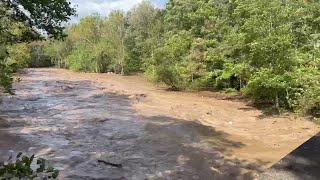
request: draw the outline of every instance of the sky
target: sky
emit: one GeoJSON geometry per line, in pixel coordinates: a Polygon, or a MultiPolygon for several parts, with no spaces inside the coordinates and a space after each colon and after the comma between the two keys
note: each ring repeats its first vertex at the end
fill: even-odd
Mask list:
{"type": "MultiPolygon", "coordinates": [[[[72,17],[70,23],[74,23],[78,22],[80,18],[87,16],[93,13],[97,13],[103,16],[105,16],[110,12],[113,10],[122,10],[126,12],[144,0],[70,0],[71,4],[76,6],[78,16],[76,17],[72,17]]],[[[164,7],[167,1],[168,0],[150,0],[158,7],[164,7]]]]}

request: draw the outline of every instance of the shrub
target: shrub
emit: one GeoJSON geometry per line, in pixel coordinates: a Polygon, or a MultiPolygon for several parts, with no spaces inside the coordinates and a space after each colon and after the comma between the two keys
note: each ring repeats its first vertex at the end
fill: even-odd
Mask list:
{"type": "Polygon", "coordinates": [[[35,156],[33,155],[29,157],[24,155],[20,152],[16,157],[14,161],[11,156],[7,162],[1,162],[0,165],[0,179],[16,179],[14,178],[23,179],[31,179],[35,178],[46,179],[56,179],[60,172],[48,164],[48,162],[44,159],[40,158],[36,160],[36,163],[38,167],[34,170],[33,171],[32,164],[34,161],[35,156]]]}

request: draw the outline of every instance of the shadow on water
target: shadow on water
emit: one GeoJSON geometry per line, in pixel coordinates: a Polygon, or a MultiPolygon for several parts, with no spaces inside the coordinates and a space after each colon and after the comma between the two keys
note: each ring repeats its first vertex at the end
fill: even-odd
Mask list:
{"type": "Polygon", "coordinates": [[[148,155],[148,151],[152,151],[151,154],[156,151],[157,159],[165,159],[169,160],[171,165],[170,169],[173,173],[168,172],[168,177],[171,179],[253,179],[254,176],[252,172],[260,171],[259,169],[259,165],[236,159],[227,159],[224,155],[244,146],[242,143],[228,140],[228,134],[221,131],[217,131],[212,127],[203,125],[197,121],[189,121],[160,116],[144,118],[149,122],[146,125],[146,134],[143,139],[144,143],[139,143],[148,155]]]}
{"type": "Polygon", "coordinates": [[[267,172],[260,176],[260,180],[266,179],[266,180],[271,178],[276,179],[280,179],[279,177],[287,176],[295,180],[295,179],[300,180],[298,179],[309,180],[315,180],[319,179],[320,175],[319,167],[320,165],[320,133],[310,139],[306,142],[290,153],[276,164],[267,172]]]}
{"type": "MultiPolygon", "coordinates": [[[[9,130],[10,126],[7,120],[1,117],[0,118],[0,161],[8,160],[9,156],[10,151],[14,149],[17,151],[24,151],[28,148],[28,144],[29,144],[26,140],[18,135],[12,134],[9,131],[8,133],[8,128],[9,130]]],[[[22,124],[19,126],[23,126],[22,124]]]]}
{"type": "MultiPolygon", "coordinates": [[[[0,106],[1,119],[0,138],[1,145],[0,150],[2,157],[8,155],[10,149],[16,152],[22,151],[49,159],[62,171],[61,176],[67,179],[179,179],[253,179],[253,172],[259,171],[259,165],[236,159],[229,159],[224,156],[244,146],[242,143],[230,141],[227,134],[212,127],[206,126],[197,121],[189,121],[160,116],[152,117],[137,115],[132,105],[132,100],[126,96],[103,92],[101,87],[89,81],[82,81],[54,80],[54,77],[49,77],[45,80],[27,80],[17,85],[17,95],[4,97],[3,102],[0,106]],[[116,168],[97,163],[100,159],[116,163],[121,163],[124,168],[116,168]]],[[[32,76],[39,75],[30,73],[26,75],[32,76]]]]}

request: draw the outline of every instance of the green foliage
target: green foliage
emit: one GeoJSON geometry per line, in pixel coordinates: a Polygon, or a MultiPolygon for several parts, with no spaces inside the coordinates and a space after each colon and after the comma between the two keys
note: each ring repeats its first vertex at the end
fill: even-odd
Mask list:
{"type": "Polygon", "coordinates": [[[64,37],[62,22],[69,20],[69,17],[75,14],[75,8],[70,7],[70,3],[65,0],[51,1],[45,0],[41,1],[37,0],[4,0],[0,2],[0,71],[0,87],[4,89],[7,92],[12,93],[12,81],[11,74],[19,68],[24,67],[29,58],[29,50],[23,42],[29,42],[33,40],[41,39],[40,34],[34,29],[40,29],[47,33],[47,35],[57,38],[64,37]]]}
{"type": "Polygon", "coordinates": [[[67,44],[69,44],[62,41],[51,40],[53,41],[48,43],[44,46],[44,47],[43,51],[44,55],[50,58],[51,63],[56,65],[58,68],[65,67],[66,67],[66,65],[64,61],[63,62],[63,58],[67,55],[68,51],[68,47],[67,44]]]}
{"type": "Polygon", "coordinates": [[[74,49],[70,55],[66,57],[66,66],[70,68],[72,70],[77,71],[92,72],[96,72],[96,63],[98,63],[94,61],[98,61],[98,57],[95,57],[93,48],[91,47],[94,45],[82,44],[78,44],[80,45],[76,45],[74,49]]]}
{"type": "Polygon", "coordinates": [[[17,43],[19,44],[15,44],[8,47],[7,50],[9,54],[9,55],[7,58],[7,59],[6,63],[13,68],[13,71],[17,71],[18,69],[27,67],[30,60],[31,56],[30,48],[28,47],[26,43],[17,43]]]}
{"type": "Polygon", "coordinates": [[[159,46],[159,44],[162,40],[163,27],[162,23],[163,19],[163,13],[161,10],[157,9],[148,1],[144,1],[128,13],[127,18],[127,25],[126,42],[125,42],[127,58],[126,59],[127,65],[127,69],[133,69],[130,71],[145,71],[154,64],[153,59],[155,53],[155,49],[159,46]]]}
{"type": "Polygon", "coordinates": [[[13,21],[21,22],[25,23],[33,27],[44,30],[46,32],[50,35],[54,37],[63,37],[63,27],[60,23],[68,21],[70,16],[75,15],[75,8],[70,7],[71,3],[65,0],[59,0],[55,1],[45,0],[41,1],[37,0],[3,0],[1,5],[11,17],[13,21]]]}
{"type": "Polygon", "coordinates": [[[298,88],[295,88],[295,96],[296,101],[294,101],[294,105],[293,106],[298,110],[304,113],[310,114],[315,116],[318,117],[320,116],[320,80],[319,82],[320,77],[320,73],[319,68],[310,68],[312,67],[306,68],[304,66],[304,68],[296,70],[293,75],[292,75],[296,82],[300,83],[299,84],[298,88]]]}
{"type": "Polygon", "coordinates": [[[285,73],[287,74],[278,75],[271,70],[271,69],[264,68],[260,70],[255,72],[250,79],[246,88],[246,89],[248,93],[252,93],[253,97],[258,101],[264,101],[261,103],[267,103],[263,100],[270,100],[268,101],[272,103],[270,104],[275,104],[278,109],[281,105],[283,107],[287,107],[289,106],[288,102],[290,97],[288,93],[289,93],[289,89],[291,86],[293,80],[290,74],[285,73]]]}
{"type": "Polygon", "coordinates": [[[2,87],[5,93],[8,93],[13,94],[12,87],[13,78],[11,76],[12,71],[10,67],[2,60],[0,58],[0,87],[2,87]]]}
{"type": "Polygon", "coordinates": [[[313,113],[319,111],[319,88],[320,23],[319,2],[299,0],[295,1],[280,0],[169,0],[165,10],[156,9],[149,1],[144,1],[130,11],[126,15],[119,11],[113,11],[103,20],[96,14],[82,19],[79,24],[73,25],[67,29],[68,38],[64,41],[52,42],[46,47],[48,54],[59,67],[64,63],[64,67],[79,71],[96,72],[107,72],[112,71],[120,74],[136,72],[143,72],[147,78],[155,82],[167,84],[170,89],[178,90],[199,89],[233,90],[243,91],[257,103],[276,107],[278,110],[282,108],[304,112],[313,113]]]}
{"type": "Polygon", "coordinates": [[[45,55],[49,56],[54,64],[60,68],[62,67],[77,71],[94,72],[102,73],[111,71],[122,74],[126,71],[130,71],[131,68],[125,69],[125,65],[130,63],[125,53],[125,48],[124,44],[125,40],[125,17],[123,13],[119,11],[114,11],[104,20],[97,15],[92,15],[82,19],[79,24],[73,25],[66,30],[69,36],[62,41],[52,41],[45,46],[45,55]]]}
{"type": "Polygon", "coordinates": [[[44,41],[35,41],[29,44],[28,43],[29,50],[30,48],[30,57],[28,61],[27,62],[27,66],[30,67],[36,68],[39,67],[48,67],[52,66],[52,64],[51,60],[45,53],[45,47],[47,43],[44,41]]]}
{"type": "Polygon", "coordinates": [[[16,157],[14,161],[12,157],[11,156],[7,162],[1,162],[0,165],[0,179],[32,179],[36,178],[45,179],[55,179],[59,176],[59,171],[54,168],[50,165],[48,163],[45,159],[40,158],[36,160],[37,168],[35,169],[32,168],[33,164],[35,160],[35,156],[33,155],[29,157],[24,155],[20,152],[16,157]]]}

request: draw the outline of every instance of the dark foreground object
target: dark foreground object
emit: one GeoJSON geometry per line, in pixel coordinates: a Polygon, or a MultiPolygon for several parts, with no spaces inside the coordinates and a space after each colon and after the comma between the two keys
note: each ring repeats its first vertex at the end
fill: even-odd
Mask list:
{"type": "Polygon", "coordinates": [[[272,167],[268,171],[261,175],[259,179],[264,180],[270,179],[277,180],[316,180],[320,179],[320,133],[319,133],[313,137],[292,152],[272,167]]]}

